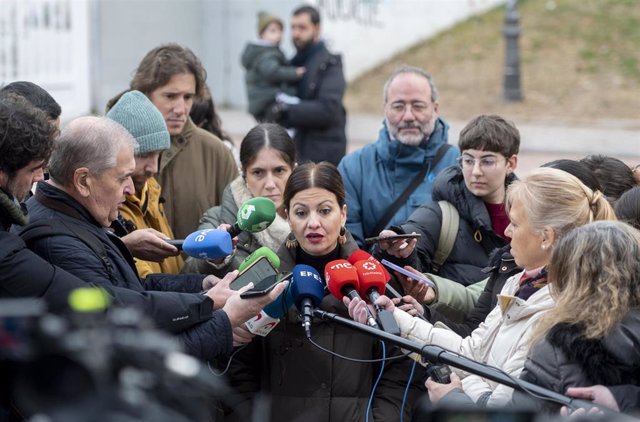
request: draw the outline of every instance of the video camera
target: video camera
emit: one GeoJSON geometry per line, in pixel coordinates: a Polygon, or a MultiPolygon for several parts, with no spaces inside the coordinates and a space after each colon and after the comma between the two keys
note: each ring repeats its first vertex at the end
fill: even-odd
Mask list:
{"type": "Polygon", "coordinates": [[[129,308],[115,308],[60,316],[47,313],[45,305],[37,300],[13,299],[0,301],[0,396],[5,400],[0,411],[0,421],[3,410],[13,418],[25,419],[44,414],[52,421],[109,421],[113,420],[142,421],[187,421],[208,419],[210,404],[214,398],[227,393],[226,386],[202,367],[198,360],[182,353],[180,346],[172,337],[154,329],[151,323],[136,310],[129,308]]]}

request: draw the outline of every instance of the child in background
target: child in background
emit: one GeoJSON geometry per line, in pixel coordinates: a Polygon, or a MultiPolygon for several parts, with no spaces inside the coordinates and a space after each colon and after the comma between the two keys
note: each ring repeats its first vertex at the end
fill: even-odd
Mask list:
{"type": "Polygon", "coordinates": [[[258,15],[258,29],[259,39],[247,44],[242,54],[242,64],[246,71],[245,78],[249,103],[249,111],[260,123],[268,119],[268,110],[276,101],[276,95],[282,93],[295,96],[296,90],[292,83],[301,79],[305,71],[304,67],[289,66],[286,57],[279,47],[283,33],[283,21],[277,17],[273,16],[261,11],[258,15]]]}

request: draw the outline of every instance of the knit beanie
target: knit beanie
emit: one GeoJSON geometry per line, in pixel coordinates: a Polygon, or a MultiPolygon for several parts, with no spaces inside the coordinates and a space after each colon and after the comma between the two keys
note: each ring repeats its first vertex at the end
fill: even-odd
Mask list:
{"type": "Polygon", "coordinates": [[[139,91],[135,91],[126,92],[109,111],[106,116],[118,123],[128,130],[136,140],[138,144],[136,151],[136,155],[141,155],[146,153],[164,150],[170,148],[170,135],[167,129],[165,121],[161,113],[145,95],[139,91]]]}
{"type": "Polygon", "coordinates": [[[267,26],[271,23],[277,23],[282,30],[284,28],[283,23],[281,19],[275,16],[269,14],[266,12],[262,11],[258,13],[258,35],[261,36],[267,26]]]}

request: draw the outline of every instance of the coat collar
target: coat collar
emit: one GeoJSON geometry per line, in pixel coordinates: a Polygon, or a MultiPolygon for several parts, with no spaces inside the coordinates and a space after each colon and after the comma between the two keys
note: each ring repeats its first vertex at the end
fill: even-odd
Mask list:
{"type": "Polygon", "coordinates": [[[383,126],[380,130],[378,140],[375,145],[377,153],[386,164],[392,168],[398,165],[413,163],[419,163],[421,166],[425,161],[434,157],[440,147],[448,142],[448,136],[449,124],[438,116],[434,130],[429,139],[416,146],[405,145],[396,140],[392,140],[385,121],[383,126]]]}

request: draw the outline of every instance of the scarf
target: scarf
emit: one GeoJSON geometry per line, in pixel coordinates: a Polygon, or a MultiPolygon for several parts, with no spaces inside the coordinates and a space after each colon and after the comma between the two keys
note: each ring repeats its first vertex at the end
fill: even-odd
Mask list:
{"type": "Polygon", "coordinates": [[[540,268],[525,272],[518,282],[520,286],[516,295],[518,297],[526,301],[531,296],[537,291],[548,284],[547,279],[547,272],[546,267],[540,268]]]}
{"type": "Polygon", "coordinates": [[[8,218],[10,223],[15,224],[22,226],[26,226],[29,222],[26,210],[23,205],[16,202],[16,200],[2,189],[0,189],[0,208],[4,211],[8,218]]]}

